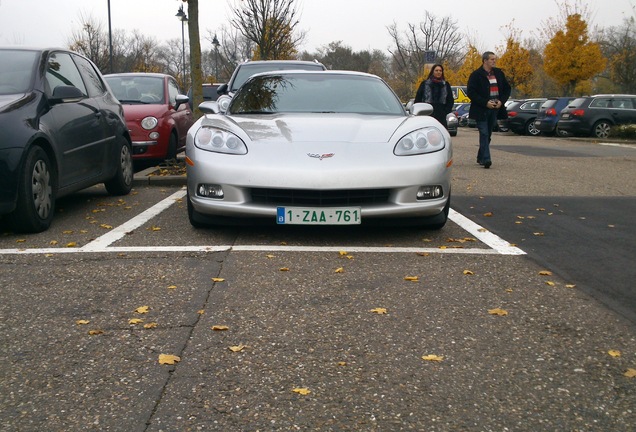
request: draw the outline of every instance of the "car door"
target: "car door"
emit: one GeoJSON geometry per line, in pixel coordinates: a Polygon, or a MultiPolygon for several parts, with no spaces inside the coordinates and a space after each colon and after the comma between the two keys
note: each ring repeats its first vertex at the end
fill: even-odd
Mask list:
{"type": "Polygon", "coordinates": [[[66,52],[51,52],[48,57],[45,74],[47,86],[46,93],[49,98],[56,98],[56,88],[66,86],[73,86],[81,91],[82,97],[53,104],[46,117],[53,119],[49,132],[52,136],[58,157],[60,189],[101,175],[105,153],[104,143],[108,141],[110,137],[98,101],[91,97],[83,78],[70,53],[66,52]]]}
{"type": "Polygon", "coordinates": [[[622,97],[616,96],[611,101],[611,113],[615,124],[621,124],[636,123],[636,107],[634,104],[636,98],[628,97],[622,97]]]}
{"type": "Polygon", "coordinates": [[[179,138],[179,148],[185,146],[185,140],[187,135],[187,131],[194,122],[192,113],[188,103],[182,104],[177,108],[176,105],[176,97],[180,94],[178,85],[174,79],[171,76],[168,80],[168,85],[169,103],[172,109],[175,110],[173,116],[176,126],[179,138]]]}

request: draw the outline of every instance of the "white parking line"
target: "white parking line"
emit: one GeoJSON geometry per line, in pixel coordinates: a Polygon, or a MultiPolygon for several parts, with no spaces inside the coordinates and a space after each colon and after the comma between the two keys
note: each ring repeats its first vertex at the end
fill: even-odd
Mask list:
{"type": "Polygon", "coordinates": [[[192,246],[161,246],[139,247],[115,247],[110,245],[121,239],[129,232],[140,227],[175,203],[186,195],[186,189],[181,189],[113,230],[80,248],[48,248],[26,249],[0,249],[0,255],[17,254],[53,254],[76,253],[115,253],[138,252],[213,252],[236,251],[264,251],[323,252],[334,252],[343,251],[361,253],[424,253],[457,254],[504,255],[525,255],[524,251],[510,244],[452,209],[449,213],[449,219],[476,238],[491,248],[428,248],[406,247],[373,247],[351,246],[278,246],[244,245],[192,246]]]}

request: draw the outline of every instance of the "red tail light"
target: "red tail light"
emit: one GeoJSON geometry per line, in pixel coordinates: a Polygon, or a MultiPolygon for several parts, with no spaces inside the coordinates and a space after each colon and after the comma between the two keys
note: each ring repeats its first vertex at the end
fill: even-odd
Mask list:
{"type": "Polygon", "coordinates": [[[557,114],[555,109],[553,108],[549,108],[546,112],[546,116],[556,116],[557,114]]]}
{"type": "Polygon", "coordinates": [[[575,109],[577,110],[573,110],[571,113],[572,116],[583,116],[585,114],[585,110],[583,109],[575,109]]]}
{"type": "Polygon", "coordinates": [[[511,117],[515,117],[518,113],[514,111],[510,111],[512,112],[508,112],[508,116],[511,117]]]}

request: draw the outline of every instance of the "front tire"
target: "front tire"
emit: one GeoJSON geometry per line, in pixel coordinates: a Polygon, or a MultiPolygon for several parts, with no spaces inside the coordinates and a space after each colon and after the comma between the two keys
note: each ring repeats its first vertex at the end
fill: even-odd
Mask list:
{"type": "Polygon", "coordinates": [[[10,225],[16,232],[33,233],[43,232],[50,227],[55,212],[55,197],[57,181],[56,174],[52,167],[49,157],[45,151],[39,146],[34,146],[28,151],[18,184],[18,195],[16,209],[7,216],[10,225]]]}
{"type": "Polygon", "coordinates": [[[104,183],[105,186],[108,193],[112,195],[126,195],[131,191],[132,187],[134,173],[132,157],[131,145],[125,137],[120,137],[119,140],[120,145],[119,150],[117,173],[109,180],[104,183]]]}
{"type": "Polygon", "coordinates": [[[535,127],[535,119],[533,118],[526,123],[526,125],[525,129],[526,135],[535,136],[536,136],[540,135],[541,131],[535,127]]]}
{"type": "Polygon", "coordinates": [[[598,138],[606,138],[610,135],[609,134],[612,124],[605,120],[601,120],[594,124],[592,131],[593,131],[593,135],[598,138]]]}

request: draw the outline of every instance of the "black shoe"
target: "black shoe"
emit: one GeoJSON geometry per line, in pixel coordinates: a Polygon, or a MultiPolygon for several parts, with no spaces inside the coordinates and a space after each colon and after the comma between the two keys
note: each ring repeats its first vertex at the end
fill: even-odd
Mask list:
{"type": "Polygon", "coordinates": [[[478,163],[480,165],[484,165],[484,162],[482,160],[478,159],[477,158],[476,163],[478,163]]]}
{"type": "Polygon", "coordinates": [[[490,161],[487,161],[483,162],[483,165],[485,169],[489,169],[492,164],[492,162],[490,161]]]}

